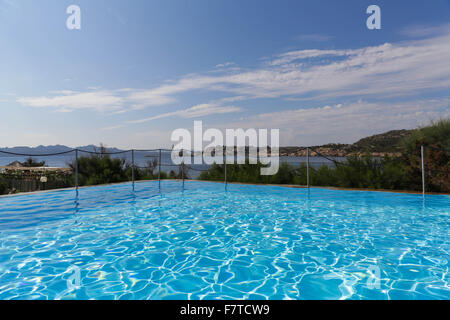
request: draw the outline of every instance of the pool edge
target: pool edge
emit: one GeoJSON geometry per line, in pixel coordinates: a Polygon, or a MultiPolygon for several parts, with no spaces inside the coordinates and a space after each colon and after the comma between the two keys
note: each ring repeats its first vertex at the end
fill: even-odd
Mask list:
{"type": "MultiPolygon", "coordinates": [[[[356,188],[335,187],[329,186],[310,186],[309,189],[323,189],[339,191],[352,191],[377,192],[407,194],[416,194],[421,195],[422,191],[400,190],[378,189],[356,188]]],[[[65,191],[76,191],[75,186],[70,188],[65,188],[27,192],[18,193],[12,194],[0,195],[0,199],[9,197],[29,195],[65,191]]],[[[303,185],[279,184],[248,183],[240,182],[226,182],[231,185],[244,185],[265,186],[278,187],[302,189],[308,189],[308,187],[303,185]]],[[[130,181],[123,182],[86,186],[79,186],[79,190],[96,187],[120,185],[128,184],[132,184],[131,180],[130,181]]],[[[224,184],[223,181],[195,180],[185,180],[186,183],[196,182],[200,182],[224,184]]],[[[140,180],[134,182],[135,184],[151,182],[158,182],[158,180],[140,180]]],[[[450,195],[450,193],[444,193],[428,192],[424,195],[450,195]]],[[[161,179],[161,181],[165,181],[182,182],[182,179],[161,179]]]]}

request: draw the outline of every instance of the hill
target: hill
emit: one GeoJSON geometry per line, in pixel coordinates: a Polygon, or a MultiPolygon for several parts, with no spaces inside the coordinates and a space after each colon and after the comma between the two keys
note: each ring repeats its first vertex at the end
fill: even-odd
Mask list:
{"type": "Polygon", "coordinates": [[[407,136],[411,134],[414,130],[393,130],[388,132],[367,137],[362,139],[355,143],[351,145],[350,149],[355,152],[393,152],[391,153],[399,152],[401,148],[401,141],[407,136]]]}
{"type": "MultiPolygon", "coordinates": [[[[370,153],[374,156],[393,155],[400,152],[400,143],[405,137],[411,134],[415,130],[393,130],[388,132],[367,137],[360,140],[352,144],[338,144],[332,143],[324,145],[310,147],[324,155],[336,157],[343,157],[354,154],[359,154],[370,153]]],[[[10,148],[0,148],[0,151],[12,152],[14,153],[40,155],[41,154],[49,154],[70,151],[72,148],[63,145],[45,146],[41,146],[35,147],[29,147],[21,146],[10,148]]],[[[280,155],[285,156],[306,156],[306,150],[302,147],[280,147],[280,155]]],[[[89,151],[100,150],[100,146],[90,145],[78,147],[77,149],[89,151]]],[[[105,150],[108,152],[119,152],[124,150],[112,147],[105,150]]],[[[6,155],[0,152],[0,157],[6,155]]],[[[315,155],[312,150],[311,156],[315,155]]]]}
{"type": "MultiPolygon", "coordinates": [[[[334,143],[318,146],[312,146],[311,148],[326,156],[339,157],[343,157],[355,154],[362,154],[369,153],[375,156],[394,155],[400,152],[402,139],[411,134],[414,130],[393,130],[388,132],[367,137],[360,140],[352,144],[332,144],[334,143]]],[[[280,147],[280,155],[285,156],[305,156],[306,154],[304,147],[280,147]]],[[[310,155],[314,156],[315,154],[312,150],[310,155]]]]}
{"type": "MultiPolygon", "coordinates": [[[[34,155],[51,154],[65,152],[72,150],[73,148],[63,145],[44,146],[40,145],[42,146],[32,147],[20,146],[9,148],[0,148],[0,151],[4,151],[9,152],[21,154],[30,154],[34,155]]],[[[100,146],[90,145],[78,147],[76,149],[90,151],[100,150],[100,146]]],[[[123,151],[116,148],[110,147],[112,148],[106,148],[106,152],[118,152],[123,151]]],[[[0,157],[2,156],[6,156],[8,154],[0,153],[0,157]]]]}

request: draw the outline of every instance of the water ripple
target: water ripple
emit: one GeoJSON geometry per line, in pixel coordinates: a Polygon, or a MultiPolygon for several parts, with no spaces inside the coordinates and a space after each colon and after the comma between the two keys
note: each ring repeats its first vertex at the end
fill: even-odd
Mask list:
{"type": "Polygon", "coordinates": [[[449,231],[450,196],[426,196],[425,202],[420,195],[317,189],[310,190],[263,186],[229,185],[226,193],[221,183],[187,182],[183,192],[179,182],[165,180],[160,191],[157,182],[137,183],[134,194],[128,184],[81,189],[76,200],[71,190],[0,198],[0,299],[450,299],[449,268],[449,231]],[[80,286],[70,286],[75,270],[79,271],[80,286]]]}

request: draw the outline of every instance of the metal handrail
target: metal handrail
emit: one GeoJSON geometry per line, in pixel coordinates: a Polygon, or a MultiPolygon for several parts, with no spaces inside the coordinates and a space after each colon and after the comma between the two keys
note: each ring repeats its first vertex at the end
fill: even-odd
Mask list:
{"type": "MultiPolygon", "coordinates": [[[[63,155],[75,152],[75,161],[74,165],[75,173],[75,189],[78,190],[79,186],[79,171],[78,164],[79,152],[84,153],[102,155],[116,155],[130,153],[131,151],[132,163],[132,175],[133,189],[134,191],[135,173],[135,169],[146,169],[149,167],[144,167],[136,166],[135,161],[135,152],[158,152],[157,155],[152,156],[152,158],[159,158],[158,165],[158,181],[161,182],[161,167],[180,167],[180,172],[182,176],[184,186],[185,167],[187,170],[200,171],[206,171],[209,169],[201,169],[185,166],[184,161],[180,165],[162,163],[162,152],[180,152],[192,154],[198,152],[197,151],[185,149],[166,149],[162,148],[158,149],[132,149],[113,152],[105,151],[92,151],[75,148],[67,151],[51,153],[31,154],[0,150],[0,154],[3,154],[26,157],[45,157],[63,155]]],[[[307,187],[310,188],[310,156],[312,152],[318,157],[324,158],[338,166],[338,165],[349,166],[348,162],[342,162],[324,155],[315,149],[320,147],[305,147],[298,150],[306,150],[306,165],[307,187]]],[[[425,164],[425,147],[423,144],[420,149],[421,153],[422,189],[424,195],[426,191],[425,186],[426,171],[425,164]]],[[[224,183],[226,188],[228,182],[227,177],[227,169],[226,154],[223,152],[224,162],[224,183]]],[[[449,151],[444,148],[438,148],[434,146],[425,146],[428,148],[435,150],[449,151]]],[[[294,168],[291,172],[298,172],[299,168],[294,168]]],[[[428,170],[433,171],[443,173],[439,170],[428,170]]]]}

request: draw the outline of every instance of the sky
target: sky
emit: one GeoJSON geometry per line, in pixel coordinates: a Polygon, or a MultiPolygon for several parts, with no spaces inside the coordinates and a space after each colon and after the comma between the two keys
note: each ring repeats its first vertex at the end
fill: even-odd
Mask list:
{"type": "Polygon", "coordinates": [[[186,128],[192,132],[195,119],[203,121],[204,128],[251,128],[280,129],[280,145],[285,146],[310,146],[328,143],[352,143],[367,136],[395,129],[410,129],[450,115],[450,0],[416,1],[347,0],[343,1],[189,0],[142,1],[138,0],[0,0],[0,147],[50,145],[61,144],[73,147],[101,142],[108,146],[123,148],[156,148],[171,146],[170,135],[176,128],[186,128]],[[381,29],[369,30],[366,25],[368,6],[374,4],[381,8],[381,29]],[[81,30],[69,30],[65,24],[70,15],[65,10],[71,5],[78,5],[81,11],[81,30]]]}

